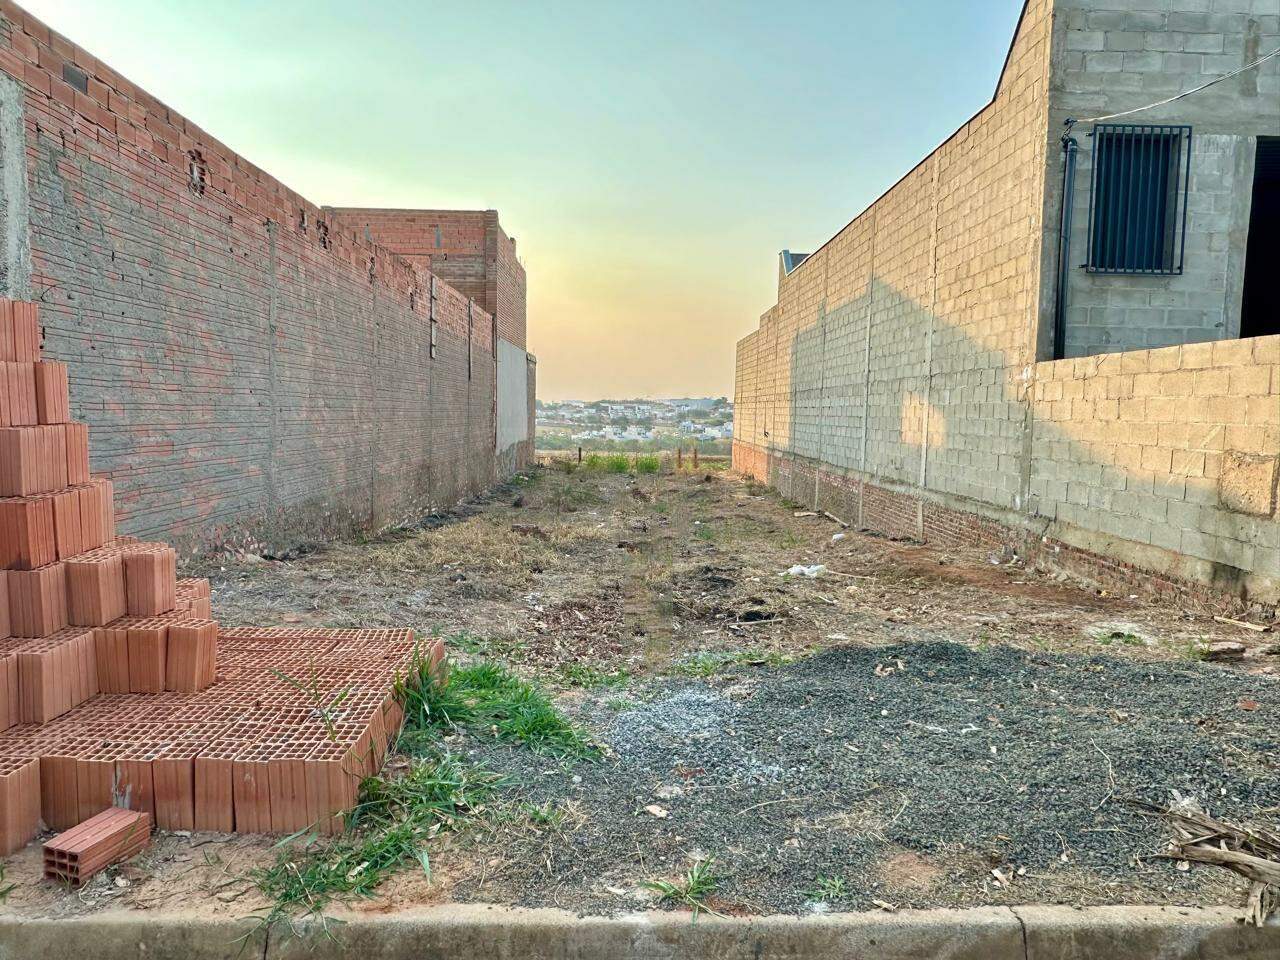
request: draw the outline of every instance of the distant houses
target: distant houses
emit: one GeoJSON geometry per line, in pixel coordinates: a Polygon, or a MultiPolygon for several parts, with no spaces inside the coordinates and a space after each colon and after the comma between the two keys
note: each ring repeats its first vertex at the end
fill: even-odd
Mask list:
{"type": "Polygon", "coordinates": [[[580,400],[538,401],[537,418],[539,429],[570,437],[573,441],[724,441],[733,437],[733,403],[724,397],[584,401],[580,400]]]}

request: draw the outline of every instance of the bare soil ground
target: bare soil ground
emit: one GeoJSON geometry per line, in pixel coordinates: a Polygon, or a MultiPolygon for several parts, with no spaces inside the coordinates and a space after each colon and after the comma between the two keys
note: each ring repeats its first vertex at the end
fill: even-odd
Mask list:
{"type": "MultiPolygon", "coordinates": [[[[406,871],[360,909],[377,910],[450,898],[614,911],[653,901],[650,880],[677,880],[693,863],[711,858],[717,885],[709,905],[723,913],[1030,902],[1239,904],[1244,888],[1226,873],[1159,860],[1164,829],[1126,802],[1194,795],[1215,814],[1274,822],[1280,814],[1280,636],[1216,622],[1209,611],[1112,596],[1024,568],[1016,559],[935,549],[848,530],[803,513],[765,489],[722,472],[637,477],[543,469],[453,514],[364,543],[332,544],[290,559],[234,558],[210,565],[216,615],[224,624],[406,625],[449,637],[455,657],[496,660],[543,684],[605,750],[600,762],[556,762],[471,734],[455,734],[448,745],[510,776],[499,815],[438,844],[432,878],[406,871]],[[1200,645],[1223,640],[1246,643],[1250,655],[1231,667],[1199,662],[1200,645]],[[817,578],[781,575],[797,564],[827,566],[817,578]]],[[[162,836],[150,852],[73,894],[38,880],[38,847],[10,859],[5,882],[17,882],[5,908],[55,916],[120,905],[150,910],[185,905],[240,916],[264,907],[244,872],[276,856],[269,839],[162,836]]]]}

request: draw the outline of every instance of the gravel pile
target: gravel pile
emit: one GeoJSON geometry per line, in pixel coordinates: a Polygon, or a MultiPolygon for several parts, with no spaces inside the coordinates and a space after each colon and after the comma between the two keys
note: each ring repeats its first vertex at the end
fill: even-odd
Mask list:
{"type": "Polygon", "coordinates": [[[1032,654],[1002,646],[979,650],[942,642],[914,642],[879,648],[842,647],[778,669],[742,669],[704,681],[662,681],[630,692],[642,702],[620,709],[604,697],[583,707],[581,718],[611,753],[604,762],[563,767],[531,764],[529,754],[478,744],[489,763],[516,776],[528,801],[567,805],[577,813],[561,831],[517,841],[481,882],[463,882],[459,896],[594,909],[634,909],[644,880],[678,876],[695,857],[715,856],[720,909],[765,912],[815,910],[814,888],[822,878],[840,878],[844,892],[827,898],[830,908],[865,909],[878,900],[902,906],[1023,902],[1115,903],[1120,902],[1239,903],[1235,882],[1222,872],[1141,859],[1163,848],[1163,827],[1124,802],[1129,797],[1164,803],[1179,791],[1223,816],[1275,819],[1280,807],[1280,692],[1275,681],[1196,663],[1140,664],[1115,658],[1032,654]]]}

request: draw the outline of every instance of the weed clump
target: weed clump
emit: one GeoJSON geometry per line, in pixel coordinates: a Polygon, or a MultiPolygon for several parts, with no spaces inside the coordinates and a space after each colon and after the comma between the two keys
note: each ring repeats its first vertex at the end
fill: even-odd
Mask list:
{"type": "Polygon", "coordinates": [[[272,899],[272,907],[258,919],[268,926],[299,913],[319,915],[337,898],[369,896],[390,874],[404,865],[415,862],[430,876],[428,843],[439,834],[465,825],[503,780],[480,765],[435,748],[412,763],[400,777],[374,776],[363,780],[357,806],[347,813],[348,832],[330,841],[319,841],[315,833],[304,837],[302,851],[295,848],[282,851],[275,864],[250,874],[260,890],[272,899]]]}
{"type": "Polygon", "coordinates": [[[793,662],[797,657],[776,651],[747,649],[747,650],[718,652],[710,651],[695,654],[674,664],[671,671],[674,675],[702,678],[708,677],[737,666],[778,667],[793,662]]]}
{"type": "Polygon", "coordinates": [[[708,898],[718,889],[719,880],[714,871],[714,857],[696,862],[682,877],[675,881],[661,880],[648,881],[642,886],[658,894],[658,903],[678,903],[691,909],[695,919],[703,911],[719,916],[707,903],[708,898]]]}
{"type": "Polygon", "coordinates": [[[363,779],[356,806],[345,814],[345,833],[322,840],[314,829],[284,839],[276,864],[252,872],[249,877],[273,904],[258,920],[269,926],[303,913],[323,917],[324,910],[337,899],[368,896],[396,869],[415,863],[430,875],[429,842],[439,834],[464,828],[485,814],[486,802],[506,781],[479,762],[452,753],[440,744],[441,733],[461,728],[563,759],[595,759],[599,753],[586,734],[558,712],[544,692],[494,663],[480,663],[450,671],[444,662],[434,665],[425,657],[415,655],[405,675],[395,682],[394,693],[404,709],[404,724],[393,751],[410,758],[404,768],[363,779]]]}
{"type": "Polygon", "coordinates": [[[586,456],[582,463],[582,467],[589,471],[619,474],[625,474],[630,472],[632,466],[626,454],[607,454],[591,453],[586,456]]]}
{"type": "Polygon", "coordinates": [[[849,892],[843,877],[826,874],[817,876],[811,887],[804,894],[812,901],[825,904],[842,902],[848,898],[849,892]]]}

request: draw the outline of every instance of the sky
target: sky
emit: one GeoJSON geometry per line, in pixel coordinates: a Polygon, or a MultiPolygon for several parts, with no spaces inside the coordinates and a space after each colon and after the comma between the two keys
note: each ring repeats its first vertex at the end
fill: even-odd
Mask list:
{"type": "Polygon", "coordinates": [[[317,205],[496,209],[528,272],[529,349],[538,355],[539,396],[545,399],[733,395],[734,347],[775,299],[779,250],[810,251],[829,238],[990,99],[1015,26],[1022,0],[813,0],[790,4],[769,0],[469,0],[465,3],[331,0],[22,0],[33,13],[317,205]]]}

